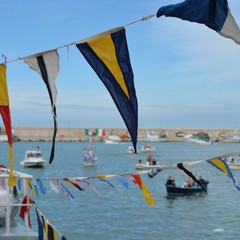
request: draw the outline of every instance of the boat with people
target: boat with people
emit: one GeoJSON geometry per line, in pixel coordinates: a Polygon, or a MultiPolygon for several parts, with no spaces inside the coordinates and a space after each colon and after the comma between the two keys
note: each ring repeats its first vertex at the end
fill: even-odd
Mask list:
{"type": "Polygon", "coordinates": [[[165,184],[166,188],[168,194],[189,194],[206,192],[207,191],[207,187],[209,183],[209,181],[208,180],[204,180],[200,175],[199,180],[201,183],[205,188],[205,190],[199,185],[193,181],[192,181],[188,178],[182,186],[178,186],[175,184],[175,180],[170,176],[169,176],[165,184]]]}
{"type": "MultiPolygon", "coordinates": [[[[0,177],[3,183],[0,190],[0,200],[1,204],[0,209],[0,239],[5,240],[21,239],[28,240],[39,240],[39,234],[31,229],[28,219],[30,219],[30,211],[25,211],[24,215],[25,222],[22,218],[21,211],[22,207],[30,207],[32,204],[28,201],[24,202],[19,196],[15,196],[14,193],[15,192],[13,187],[11,187],[7,184],[9,175],[9,170],[3,166],[0,166],[0,177]],[[23,224],[20,224],[22,220],[23,224]]],[[[34,176],[25,173],[14,171],[14,174],[24,187],[27,186],[27,182],[31,180],[34,176]]],[[[22,191],[23,196],[27,196],[27,188],[23,187],[22,191]]]]}
{"type": "Polygon", "coordinates": [[[194,186],[186,188],[182,186],[176,186],[170,185],[166,185],[166,189],[168,194],[186,194],[199,193],[204,192],[203,188],[199,186],[194,186]]]}
{"type": "Polygon", "coordinates": [[[148,156],[145,162],[143,162],[140,160],[135,164],[135,168],[141,170],[145,170],[157,168],[163,168],[164,165],[161,162],[157,161],[156,160],[152,155],[148,155],[148,156]]]}
{"type": "Polygon", "coordinates": [[[97,156],[93,153],[94,149],[92,146],[88,146],[84,148],[84,153],[83,164],[82,162],[83,166],[87,167],[94,166],[98,165],[97,164],[97,156]]]}
{"type": "Polygon", "coordinates": [[[139,162],[135,164],[135,168],[141,170],[148,170],[156,168],[162,168],[163,166],[164,165],[159,162],[155,163],[157,164],[151,165],[147,162],[143,163],[141,162],[139,162]]]}
{"type": "Polygon", "coordinates": [[[227,157],[229,158],[225,158],[227,159],[225,160],[227,164],[231,170],[240,170],[240,161],[235,159],[232,157],[227,157]]]}
{"type": "Polygon", "coordinates": [[[155,152],[156,150],[156,148],[151,146],[152,145],[145,144],[147,145],[142,146],[140,150],[140,152],[155,152]]]}
{"type": "Polygon", "coordinates": [[[36,150],[27,150],[25,153],[25,159],[20,162],[20,163],[23,167],[27,167],[42,168],[45,166],[46,162],[46,161],[43,157],[43,155],[39,147],[38,146],[36,150]]]}

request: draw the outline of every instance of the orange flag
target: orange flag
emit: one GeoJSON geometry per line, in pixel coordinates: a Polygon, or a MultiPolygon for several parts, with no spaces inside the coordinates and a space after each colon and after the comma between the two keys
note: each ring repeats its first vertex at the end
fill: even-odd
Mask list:
{"type": "Polygon", "coordinates": [[[156,205],[155,204],[155,201],[151,196],[148,191],[145,185],[140,176],[141,175],[132,175],[133,179],[134,178],[133,182],[139,186],[143,193],[145,200],[152,206],[156,205]]]}
{"type": "Polygon", "coordinates": [[[8,138],[9,148],[10,169],[8,181],[9,186],[15,186],[17,182],[17,178],[15,177],[13,173],[14,163],[13,151],[12,144],[13,140],[12,139],[12,134],[11,119],[9,105],[9,99],[7,86],[6,75],[6,65],[4,64],[0,64],[0,90],[1,88],[0,95],[0,111],[3,121],[5,128],[6,133],[8,138]]]}

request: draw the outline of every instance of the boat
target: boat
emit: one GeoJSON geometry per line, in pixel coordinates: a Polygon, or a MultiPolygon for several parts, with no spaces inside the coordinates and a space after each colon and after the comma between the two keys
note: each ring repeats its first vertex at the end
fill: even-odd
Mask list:
{"type": "Polygon", "coordinates": [[[128,153],[130,154],[134,154],[135,152],[134,148],[132,147],[134,146],[129,146],[128,149],[128,153]]]}
{"type": "Polygon", "coordinates": [[[141,170],[148,170],[156,168],[162,168],[164,165],[159,162],[157,162],[153,157],[151,161],[147,160],[147,161],[143,163],[141,160],[137,161],[139,162],[135,164],[135,168],[141,170]]]}
{"type": "MultiPolygon", "coordinates": [[[[2,129],[2,127],[0,127],[0,142],[7,142],[8,140],[7,134],[6,134],[5,130],[2,129]]],[[[16,140],[16,137],[14,133],[14,129],[12,129],[12,137],[13,141],[16,140]]]]}
{"type": "Polygon", "coordinates": [[[158,162],[154,165],[151,165],[147,162],[144,163],[137,163],[135,164],[135,168],[141,170],[148,170],[156,168],[162,168],[163,166],[164,165],[158,162]]]}
{"type": "Polygon", "coordinates": [[[211,144],[211,139],[208,133],[200,132],[199,133],[193,134],[189,134],[184,136],[185,140],[189,142],[194,142],[200,144],[211,144]]]}
{"type": "Polygon", "coordinates": [[[115,134],[112,134],[108,136],[104,139],[105,144],[120,144],[118,143],[122,142],[122,138],[119,136],[115,134]]]}
{"type": "MultiPolygon", "coordinates": [[[[26,206],[30,207],[32,205],[27,202],[23,205],[21,199],[17,198],[12,195],[13,189],[7,185],[8,174],[9,170],[4,167],[0,167],[0,177],[5,181],[0,191],[0,200],[1,204],[0,209],[0,239],[5,240],[21,239],[28,240],[38,240],[40,235],[36,232],[32,231],[28,221],[27,221],[30,211],[25,213],[25,217],[26,221],[23,221],[20,217],[19,210],[22,206],[26,206]],[[21,225],[17,218],[23,222],[21,225]]],[[[34,176],[23,173],[14,171],[14,175],[22,182],[22,186],[27,186],[27,182],[33,178],[34,176]]],[[[23,190],[23,196],[28,195],[26,187],[23,190]]]]}
{"type": "Polygon", "coordinates": [[[106,144],[119,144],[119,142],[114,141],[105,139],[104,142],[106,144]]]}
{"type": "Polygon", "coordinates": [[[25,154],[25,159],[19,163],[24,167],[27,167],[42,168],[45,166],[47,160],[43,159],[43,156],[41,151],[38,147],[37,150],[27,150],[25,154]]]}
{"type": "Polygon", "coordinates": [[[140,152],[155,152],[156,150],[156,148],[152,147],[149,145],[145,145],[141,147],[140,152]]]}
{"type": "Polygon", "coordinates": [[[224,142],[235,143],[240,142],[240,134],[236,131],[233,133],[223,133],[225,132],[219,133],[219,141],[224,142]]]}
{"type": "Polygon", "coordinates": [[[8,138],[6,134],[0,134],[0,142],[7,142],[8,140],[8,138]]]}
{"type": "Polygon", "coordinates": [[[204,190],[201,186],[194,182],[192,183],[190,179],[188,178],[182,186],[176,186],[175,184],[175,180],[170,176],[165,184],[166,188],[168,194],[188,194],[205,192],[207,191],[207,187],[209,183],[209,181],[207,180],[205,180],[200,176],[198,180],[205,188],[204,190]]]}
{"type": "Polygon", "coordinates": [[[145,142],[151,141],[149,142],[156,141],[160,141],[160,137],[153,131],[146,131],[143,135],[139,135],[138,140],[139,141],[147,141],[145,142]]]}
{"type": "Polygon", "coordinates": [[[84,151],[83,166],[87,167],[96,166],[97,164],[97,156],[93,153],[93,149],[94,150],[92,146],[89,146],[85,147],[84,151]]]}
{"type": "Polygon", "coordinates": [[[233,157],[230,157],[225,160],[231,170],[240,170],[240,161],[236,161],[233,157]]]}
{"type": "MultiPolygon", "coordinates": [[[[188,187],[178,186],[170,185],[166,185],[166,189],[168,194],[188,194],[199,193],[204,192],[203,188],[197,185],[197,186],[188,187]]],[[[206,184],[206,188],[207,190],[207,186],[206,184]]]]}

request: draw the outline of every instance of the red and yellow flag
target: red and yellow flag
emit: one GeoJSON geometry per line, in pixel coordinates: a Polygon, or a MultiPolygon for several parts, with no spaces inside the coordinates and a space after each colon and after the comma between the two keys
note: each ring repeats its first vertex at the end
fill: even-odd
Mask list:
{"type": "Polygon", "coordinates": [[[11,119],[9,105],[9,99],[7,86],[6,75],[6,65],[2,64],[0,64],[0,90],[1,88],[0,95],[0,111],[3,121],[5,128],[6,133],[8,138],[9,148],[10,169],[8,181],[9,186],[15,186],[17,182],[17,178],[13,175],[14,161],[13,150],[12,145],[13,141],[12,138],[12,134],[11,119]]]}
{"type": "Polygon", "coordinates": [[[154,206],[155,204],[155,200],[153,199],[148,191],[148,190],[141,178],[140,175],[132,175],[133,179],[134,177],[133,182],[138,185],[140,189],[141,189],[145,199],[149,204],[149,205],[154,206]]]}

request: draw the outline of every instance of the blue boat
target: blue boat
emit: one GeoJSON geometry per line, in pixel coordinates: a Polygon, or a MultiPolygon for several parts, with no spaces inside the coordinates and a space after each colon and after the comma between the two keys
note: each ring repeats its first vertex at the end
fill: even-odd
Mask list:
{"type": "MultiPolygon", "coordinates": [[[[186,187],[188,188],[184,187],[171,185],[166,185],[166,189],[168,194],[188,194],[199,193],[204,192],[203,188],[197,185],[198,186],[186,187]]],[[[206,192],[207,190],[207,184],[205,186],[206,188],[206,192]]]]}

